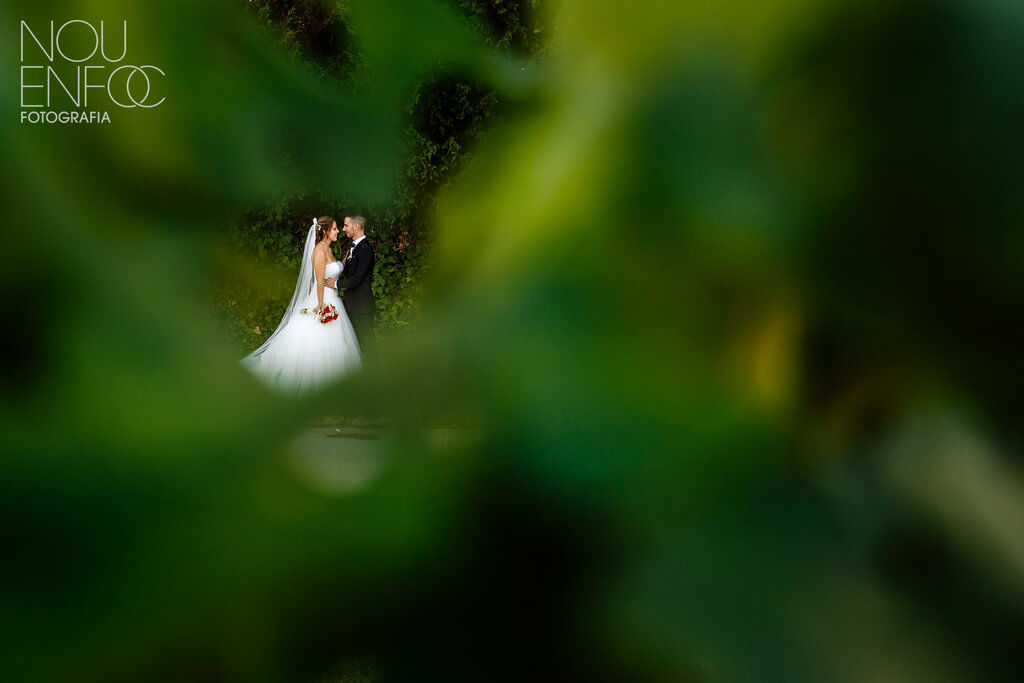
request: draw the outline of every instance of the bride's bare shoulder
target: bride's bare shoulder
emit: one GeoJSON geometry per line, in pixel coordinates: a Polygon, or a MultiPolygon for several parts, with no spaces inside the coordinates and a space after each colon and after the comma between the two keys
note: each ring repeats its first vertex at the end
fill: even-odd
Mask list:
{"type": "Polygon", "coordinates": [[[330,249],[318,244],[314,249],[313,254],[314,260],[321,262],[325,264],[331,263],[336,261],[333,254],[330,249]]]}

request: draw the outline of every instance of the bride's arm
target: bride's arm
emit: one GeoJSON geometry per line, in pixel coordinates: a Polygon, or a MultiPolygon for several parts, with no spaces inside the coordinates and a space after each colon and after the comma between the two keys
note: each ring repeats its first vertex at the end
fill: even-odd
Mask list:
{"type": "Polygon", "coordinates": [[[326,257],[321,250],[315,250],[313,257],[313,263],[316,280],[316,285],[318,300],[318,306],[315,312],[319,313],[323,306],[325,279],[326,257]]]}

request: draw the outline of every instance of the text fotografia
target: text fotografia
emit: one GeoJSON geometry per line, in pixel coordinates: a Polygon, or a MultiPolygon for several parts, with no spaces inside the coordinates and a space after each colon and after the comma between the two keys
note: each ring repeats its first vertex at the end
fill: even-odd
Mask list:
{"type": "Polygon", "coordinates": [[[92,124],[103,123],[110,123],[109,113],[93,111],[82,112],[76,111],[21,111],[21,123],[60,123],[64,124],[71,123],[75,124],[82,123],[92,124]]]}
{"type": "Polygon", "coordinates": [[[162,104],[166,98],[159,95],[159,87],[165,72],[155,65],[137,65],[124,63],[128,55],[128,28],[126,20],[109,31],[103,20],[96,26],[86,20],[74,19],[58,25],[53,20],[44,28],[21,21],[21,50],[20,85],[21,123],[110,123],[110,115],[105,109],[111,105],[125,109],[152,109],[162,104]],[[73,108],[82,111],[67,111],[73,108]]]}

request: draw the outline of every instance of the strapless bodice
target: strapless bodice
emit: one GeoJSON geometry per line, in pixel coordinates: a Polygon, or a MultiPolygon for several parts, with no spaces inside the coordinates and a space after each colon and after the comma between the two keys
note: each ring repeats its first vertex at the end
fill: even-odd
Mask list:
{"type": "Polygon", "coordinates": [[[325,273],[326,277],[333,279],[337,279],[338,275],[340,275],[342,271],[342,263],[339,261],[335,261],[327,264],[325,269],[325,273]]]}

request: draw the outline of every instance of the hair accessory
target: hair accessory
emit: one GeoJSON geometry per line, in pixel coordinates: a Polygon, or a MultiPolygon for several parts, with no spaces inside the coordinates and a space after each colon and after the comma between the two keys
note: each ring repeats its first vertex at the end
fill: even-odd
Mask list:
{"type": "Polygon", "coordinates": [[[313,226],[316,227],[318,226],[318,220],[315,216],[313,219],[313,226]]]}

